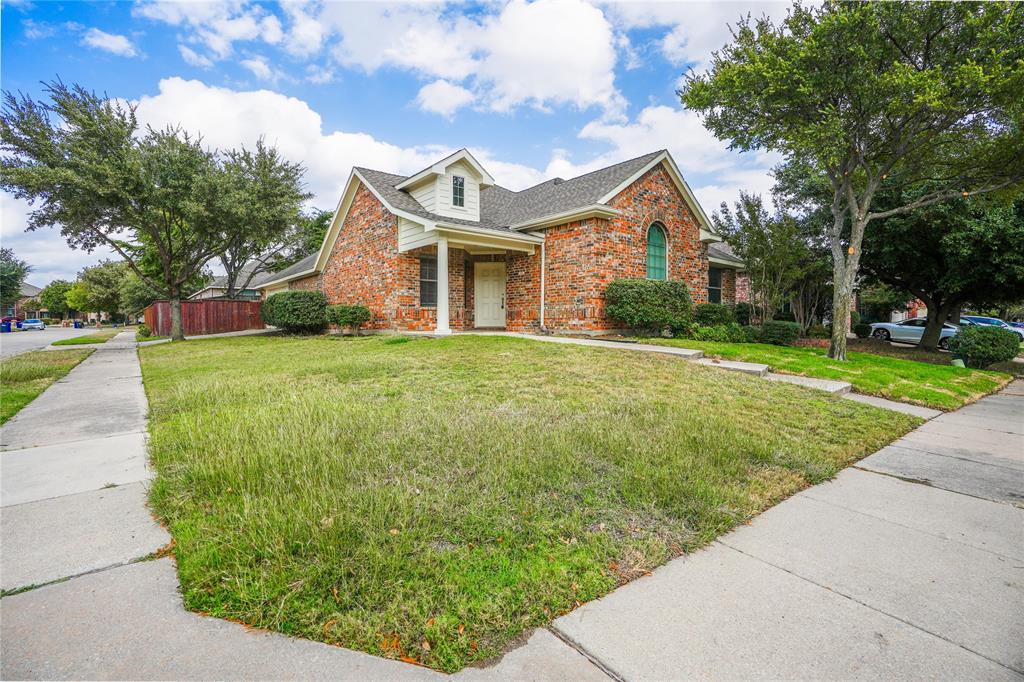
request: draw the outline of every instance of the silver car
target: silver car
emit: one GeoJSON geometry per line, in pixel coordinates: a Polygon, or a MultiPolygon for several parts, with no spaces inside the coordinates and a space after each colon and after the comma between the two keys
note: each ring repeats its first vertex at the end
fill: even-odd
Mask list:
{"type": "Polygon", "coordinates": [[[45,330],[46,326],[42,320],[38,319],[26,319],[22,324],[22,329],[27,330],[32,329],[41,330],[45,330]]]}
{"type": "Polygon", "coordinates": [[[1000,319],[996,318],[981,316],[972,316],[961,316],[960,320],[970,322],[982,326],[992,326],[1008,330],[1017,334],[1020,338],[1021,342],[1024,342],[1024,330],[1011,325],[1000,319]]]}
{"type": "MultiPolygon", "coordinates": [[[[927,318],[919,317],[895,323],[874,323],[870,325],[872,329],[871,336],[880,340],[915,344],[919,343],[925,330],[927,318]]],[[[959,327],[949,323],[945,323],[941,331],[938,346],[944,350],[948,349],[949,339],[958,332],[959,327]]]]}

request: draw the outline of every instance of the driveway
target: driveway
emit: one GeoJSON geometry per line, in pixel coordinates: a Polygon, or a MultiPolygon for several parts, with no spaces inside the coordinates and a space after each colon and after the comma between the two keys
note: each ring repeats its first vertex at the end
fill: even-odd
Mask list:
{"type": "Polygon", "coordinates": [[[92,333],[96,330],[90,327],[79,329],[56,327],[48,327],[42,331],[25,331],[0,334],[0,357],[7,357],[33,350],[43,348],[58,340],[80,336],[92,333]]]}

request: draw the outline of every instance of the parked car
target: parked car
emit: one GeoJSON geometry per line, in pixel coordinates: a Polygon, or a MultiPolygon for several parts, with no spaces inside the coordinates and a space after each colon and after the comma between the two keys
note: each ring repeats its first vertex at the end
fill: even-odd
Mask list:
{"type": "Polygon", "coordinates": [[[1018,328],[1000,319],[982,316],[975,316],[961,316],[961,321],[966,320],[982,326],[994,326],[1006,329],[1012,331],[1020,336],[1022,342],[1024,342],[1024,329],[1018,328]]]}
{"type": "Polygon", "coordinates": [[[1015,321],[1008,322],[1009,325],[1017,329],[1021,329],[1024,330],[1024,322],[1016,321],[1015,321]]]}
{"type": "Polygon", "coordinates": [[[42,320],[34,318],[26,319],[22,324],[21,327],[26,330],[32,329],[41,330],[45,330],[46,326],[42,320]]]}
{"type": "MultiPolygon", "coordinates": [[[[872,329],[871,336],[882,340],[916,344],[920,342],[926,327],[927,318],[920,317],[910,319],[895,323],[874,323],[870,325],[872,329]]],[[[946,322],[941,330],[938,345],[943,350],[948,349],[949,339],[957,333],[960,327],[946,322]]]]}

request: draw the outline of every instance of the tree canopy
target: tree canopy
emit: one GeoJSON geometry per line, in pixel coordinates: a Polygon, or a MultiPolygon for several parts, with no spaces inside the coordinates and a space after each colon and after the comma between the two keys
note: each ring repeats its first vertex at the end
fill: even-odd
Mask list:
{"type": "MultiPolygon", "coordinates": [[[[714,54],[707,73],[690,73],[679,95],[686,106],[703,114],[705,125],[734,149],[774,149],[824,179],[829,195],[830,223],[825,227],[833,260],[834,310],[848,309],[859,266],[865,230],[870,222],[949,199],[995,191],[1019,183],[1024,176],[1024,103],[1019,93],[1024,89],[1024,12],[1015,3],[827,2],[817,8],[797,4],[778,26],[766,18],[740,20],[732,41],[714,54]],[[934,188],[906,204],[878,210],[874,204],[879,191],[919,186],[925,180],[934,188]]],[[[845,359],[846,325],[834,324],[830,356],[845,359]]]]}
{"type": "Polygon", "coordinates": [[[41,305],[48,311],[51,316],[62,316],[68,312],[67,295],[72,286],[71,282],[61,279],[57,279],[49,283],[41,292],[39,296],[41,305]]]}
{"type": "Polygon", "coordinates": [[[921,342],[922,347],[933,349],[937,346],[942,325],[954,310],[968,302],[980,307],[996,305],[1003,301],[1024,298],[1024,196],[1012,204],[979,198],[956,200],[881,220],[874,226],[875,239],[865,245],[863,264],[864,272],[876,280],[911,293],[925,303],[928,309],[928,324],[921,342]]]}
{"type": "Polygon", "coordinates": [[[11,248],[1,248],[0,253],[0,305],[9,305],[17,301],[21,296],[22,286],[31,268],[26,262],[17,258],[11,248]]]}

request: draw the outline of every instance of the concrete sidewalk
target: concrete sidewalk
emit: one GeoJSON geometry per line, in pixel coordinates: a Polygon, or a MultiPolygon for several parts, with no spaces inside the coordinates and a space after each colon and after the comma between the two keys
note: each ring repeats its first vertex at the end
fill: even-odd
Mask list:
{"type": "Polygon", "coordinates": [[[863,678],[1024,679],[1024,382],[1018,380],[1002,392],[961,410],[938,417],[828,482],[794,496],[696,554],[683,558],[555,621],[553,629],[620,679],[726,679],[863,678]]]}

